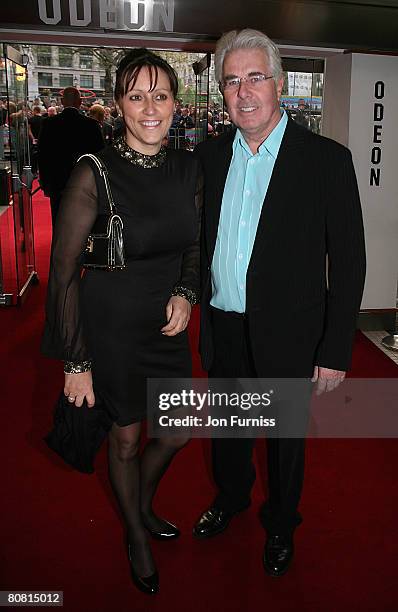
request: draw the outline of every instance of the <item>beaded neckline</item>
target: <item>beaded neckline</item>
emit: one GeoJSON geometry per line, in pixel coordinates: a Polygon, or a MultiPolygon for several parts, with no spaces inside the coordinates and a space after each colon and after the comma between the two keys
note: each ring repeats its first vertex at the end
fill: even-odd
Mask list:
{"type": "Polygon", "coordinates": [[[166,149],[163,145],[156,155],[149,155],[141,153],[135,150],[128,145],[123,136],[121,136],[114,141],[113,146],[120,155],[134,165],[140,166],[144,168],[156,168],[162,165],[166,158],[166,149]]]}

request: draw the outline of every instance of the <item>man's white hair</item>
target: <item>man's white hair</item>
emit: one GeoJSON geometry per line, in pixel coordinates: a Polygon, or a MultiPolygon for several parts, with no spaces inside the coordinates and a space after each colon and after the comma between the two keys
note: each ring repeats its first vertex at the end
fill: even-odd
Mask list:
{"type": "Polygon", "coordinates": [[[276,84],[283,75],[280,53],[276,45],[262,32],[252,29],[244,29],[242,30],[234,30],[226,33],[221,37],[217,43],[215,53],[215,75],[218,82],[222,80],[223,65],[225,57],[229,52],[240,49],[263,49],[269,64],[270,69],[276,84]]]}

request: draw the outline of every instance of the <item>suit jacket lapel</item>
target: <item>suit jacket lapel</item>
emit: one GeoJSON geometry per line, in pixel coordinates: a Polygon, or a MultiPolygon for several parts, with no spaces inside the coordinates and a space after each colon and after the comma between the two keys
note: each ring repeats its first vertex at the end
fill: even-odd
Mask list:
{"type": "MultiPolygon", "coordinates": [[[[288,119],[288,121],[267,191],[263,204],[258,225],[252,252],[248,268],[249,272],[256,257],[260,256],[265,246],[267,237],[279,230],[285,221],[288,214],[288,208],[291,197],[291,181],[294,180],[294,170],[297,165],[297,161],[300,156],[303,137],[303,129],[297,127],[293,120],[288,119]]],[[[283,231],[278,235],[283,235],[283,231]]]]}
{"type": "Polygon", "coordinates": [[[226,143],[224,139],[223,146],[218,146],[216,158],[214,161],[214,166],[217,170],[217,175],[215,178],[214,190],[212,194],[212,204],[206,212],[207,217],[209,260],[211,262],[213,257],[217,236],[219,221],[224,189],[232,157],[232,146],[236,131],[234,129],[229,135],[226,143]]]}

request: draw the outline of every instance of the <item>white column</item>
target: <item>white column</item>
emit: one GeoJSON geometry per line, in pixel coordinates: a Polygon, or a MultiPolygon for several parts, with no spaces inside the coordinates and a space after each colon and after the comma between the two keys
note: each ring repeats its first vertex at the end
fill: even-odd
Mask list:
{"type": "Polygon", "coordinates": [[[329,57],[326,62],[322,133],[349,147],[352,153],[357,176],[364,218],[367,256],[367,274],[362,309],[395,308],[398,272],[398,167],[396,162],[398,151],[398,56],[354,53],[329,57]]]}

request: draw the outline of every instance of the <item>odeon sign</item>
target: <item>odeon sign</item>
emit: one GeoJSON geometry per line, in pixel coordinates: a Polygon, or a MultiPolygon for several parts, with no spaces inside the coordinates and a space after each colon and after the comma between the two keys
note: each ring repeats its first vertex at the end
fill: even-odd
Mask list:
{"type": "Polygon", "coordinates": [[[45,24],[54,26],[62,22],[74,27],[90,27],[92,24],[93,4],[99,12],[99,27],[104,29],[158,31],[174,31],[174,0],[68,0],[67,14],[61,10],[61,0],[38,0],[39,19],[45,24]]]}

